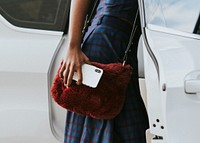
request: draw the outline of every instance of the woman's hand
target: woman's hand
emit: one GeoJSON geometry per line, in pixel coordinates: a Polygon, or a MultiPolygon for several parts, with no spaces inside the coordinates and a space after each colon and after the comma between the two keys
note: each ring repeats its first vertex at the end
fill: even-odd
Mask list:
{"type": "Polygon", "coordinates": [[[83,25],[84,27],[85,20],[89,5],[91,0],[72,0],[71,4],[70,13],[70,18],[68,36],[68,47],[66,57],[61,68],[60,75],[63,79],[66,87],[69,87],[72,81],[72,78],[74,74],[74,72],[77,72],[78,76],[78,80],[77,83],[79,86],[82,82],[82,69],[81,71],[82,64],[90,62],[89,61],[89,60],[85,54],[81,51],[82,33],[83,25]]]}
{"type": "Polygon", "coordinates": [[[89,60],[87,56],[83,53],[80,47],[81,46],[69,46],[65,60],[63,62],[60,73],[60,77],[62,77],[64,81],[65,86],[68,87],[69,87],[72,81],[72,78],[74,74],[74,72],[77,72],[78,78],[77,82],[76,82],[79,86],[82,82],[82,64],[87,63],[89,64],[89,60]]]}

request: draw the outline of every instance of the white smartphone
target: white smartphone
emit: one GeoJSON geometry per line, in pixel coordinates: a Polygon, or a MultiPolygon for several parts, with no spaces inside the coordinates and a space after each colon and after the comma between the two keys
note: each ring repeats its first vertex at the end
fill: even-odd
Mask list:
{"type": "MultiPolygon", "coordinates": [[[[96,88],[100,80],[103,73],[103,70],[99,68],[92,65],[87,64],[83,64],[82,67],[82,78],[83,76],[82,84],[89,86],[89,87],[96,88]]],[[[75,72],[73,76],[73,80],[77,81],[78,80],[78,76],[76,72],[75,72]]]]}

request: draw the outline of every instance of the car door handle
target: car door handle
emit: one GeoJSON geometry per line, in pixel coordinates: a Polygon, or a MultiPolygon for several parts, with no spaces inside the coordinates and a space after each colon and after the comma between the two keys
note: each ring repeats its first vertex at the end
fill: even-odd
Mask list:
{"type": "Polygon", "coordinates": [[[200,93],[200,71],[195,71],[190,73],[186,76],[184,84],[185,92],[188,94],[195,94],[200,93]]]}
{"type": "Polygon", "coordinates": [[[200,80],[188,80],[186,81],[185,82],[185,92],[191,94],[195,94],[200,93],[200,80]]]}

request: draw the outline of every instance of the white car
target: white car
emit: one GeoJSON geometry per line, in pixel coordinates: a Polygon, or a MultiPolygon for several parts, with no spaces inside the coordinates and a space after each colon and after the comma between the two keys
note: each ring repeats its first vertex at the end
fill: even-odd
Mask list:
{"type": "Polygon", "coordinates": [[[150,128],[147,132],[149,139],[149,143],[200,143],[200,137],[199,135],[200,125],[200,58],[200,5],[200,0],[139,0],[142,29],[141,49],[143,50],[144,68],[146,87],[147,108],[149,117],[150,128]]]}
{"type": "Polygon", "coordinates": [[[59,63],[66,46],[67,36],[65,36],[69,12],[70,0],[0,0],[0,143],[58,143],[63,142],[66,110],[63,109],[54,103],[52,100],[49,92],[53,77],[60,63],[59,63]]]}
{"type": "MultiPolygon", "coordinates": [[[[70,0],[0,0],[0,143],[62,143],[64,138],[64,131],[66,110],[54,103],[49,92],[52,81],[61,60],[64,56],[67,46],[67,34],[70,0]]],[[[200,60],[198,59],[200,51],[199,20],[200,0],[139,0],[140,12],[142,28],[143,33],[139,43],[139,51],[138,55],[139,61],[139,71],[141,92],[147,108],[150,122],[150,128],[147,132],[147,139],[149,143],[200,143],[200,138],[198,134],[200,126],[200,115],[198,115],[200,108],[200,99],[199,95],[200,89],[200,60]]]]}

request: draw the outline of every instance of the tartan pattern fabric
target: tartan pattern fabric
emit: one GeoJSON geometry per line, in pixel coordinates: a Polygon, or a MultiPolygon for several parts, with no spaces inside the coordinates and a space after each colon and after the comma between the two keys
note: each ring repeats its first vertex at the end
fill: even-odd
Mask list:
{"type": "MultiPolygon", "coordinates": [[[[110,120],[96,119],[86,116],[78,114],[68,111],[66,117],[65,137],[64,142],[67,143],[146,143],[145,138],[145,132],[148,127],[148,119],[145,107],[141,98],[139,89],[138,85],[137,68],[135,68],[135,74],[133,74],[132,78],[127,90],[125,103],[123,108],[120,114],[115,118],[110,120]]],[[[131,25],[125,23],[117,18],[106,16],[105,15],[100,18],[92,23],[84,37],[82,48],[83,52],[89,57],[90,61],[93,61],[103,63],[107,63],[120,62],[124,54],[129,38],[130,31],[131,25]]],[[[131,63],[137,66],[137,57],[133,57],[131,63]]],[[[137,47],[134,47],[133,51],[137,51],[137,47]]]]}
{"type": "Polygon", "coordinates": [[[95,18],[98,18],[102,16],[102,15],[106,15],[118,17],[122,19],[125,19],[129,21],[133,21],[134,17],[133,13],[134,14],[135,14],[138,7],[138,3],[137,0],[100,0],[100,3],[97,8],[98,13],[95,16],[95,18]],[[130,14],[127,14],[128,13],[130,14]]]}

